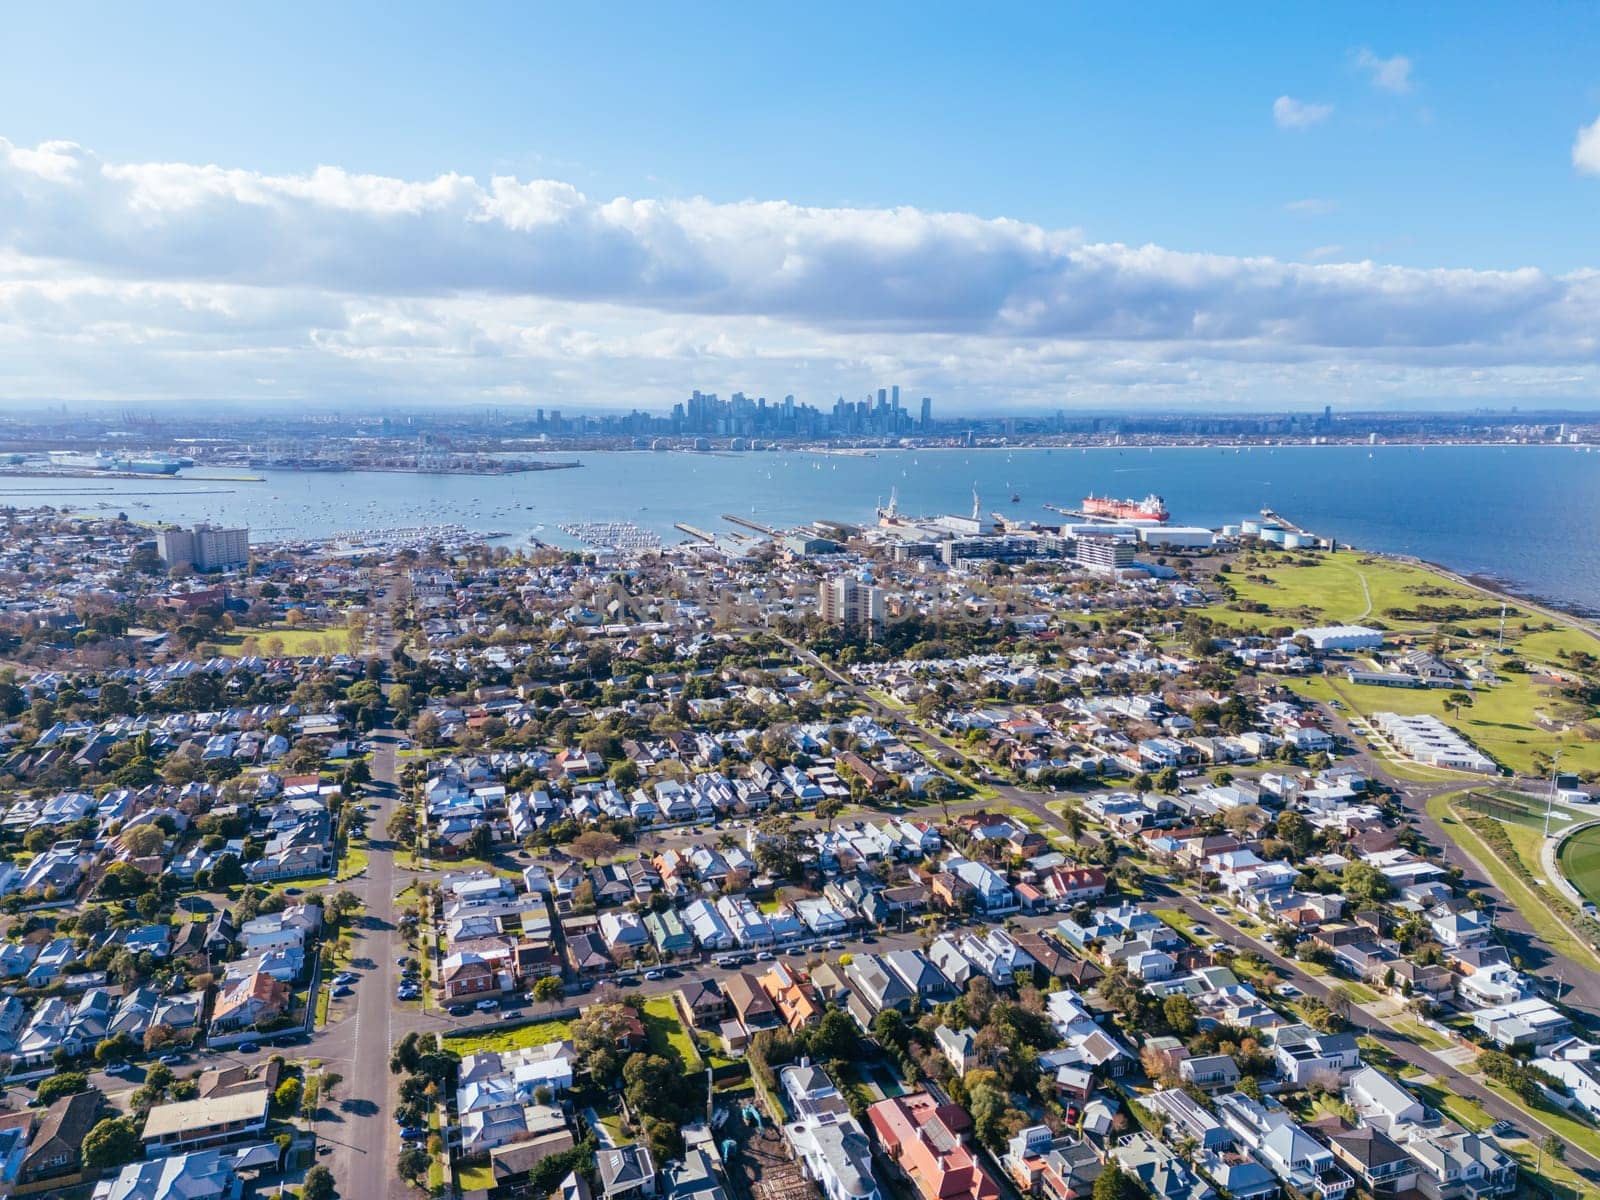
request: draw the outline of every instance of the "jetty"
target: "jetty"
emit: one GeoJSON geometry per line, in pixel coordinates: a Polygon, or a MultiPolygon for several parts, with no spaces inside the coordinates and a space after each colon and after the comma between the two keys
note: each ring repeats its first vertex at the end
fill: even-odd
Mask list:
{"type": "Polygon", "coordinates": [[[769,537],[776,538],[780,536],[777,530],[763,525],[751,520],[732,514],[722,514],[722,519],[728,522],[763,534],[769,537]]]}
{"type": "Polygon", "coordinates": [[[679,522],[673,526],[678,530],[706,543],[713,544],[717,541],[715,535],[687,523],[679,522]]]}
{"type": "Polygon", "coordinates": [[[1310,535],[1309,531],[1269,508],[1262,508],[1259,513],[1263,519],[1276,525],[1289,532],[1310,535]]]}

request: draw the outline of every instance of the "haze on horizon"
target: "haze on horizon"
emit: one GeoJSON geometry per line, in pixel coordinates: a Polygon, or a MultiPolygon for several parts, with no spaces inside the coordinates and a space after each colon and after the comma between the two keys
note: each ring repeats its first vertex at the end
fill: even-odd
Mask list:
{"type": "Polygon", "coordinates": [[[0,404],[276,403],[665,408],[694,388],[827,402],[893,382],[953,413],[1066,409],[1600,408],[1600,284],[1593,228],[1600,187],[1600,50],[1595,9],[1554,8],[1520,14],[1513,34],[1492,7],[1421,12],[1353,4],[1331,11],[1099,7],[938,11],[910,5],[810,9],[802,23],[735,6],[597,12],[483,7],[466,16],[413,6],[287,6],[263,12],[73,5],[12,13],[0,78],[0,404]]]}

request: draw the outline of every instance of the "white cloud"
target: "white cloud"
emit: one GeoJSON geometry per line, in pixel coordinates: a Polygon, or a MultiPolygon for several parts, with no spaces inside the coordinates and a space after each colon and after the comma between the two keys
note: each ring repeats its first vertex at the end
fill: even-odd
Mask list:
{"type": "Polygon", "coordinates": [[[1302,101],[1287,95],[1281,95],[1273,103],[1273,118],[1280,129],[1305,129],[1327,120],[1333,113],[1333,105],[1302,101]]]}
{"type": "Polygon", "coordinates": [[[1299,215],[1309,216],[1327,215],[1337,210],[1337,202],[1329,199],[1317,197],[1309,197],[1286,203],[1284,207],[1286,211],[1299,215]]]}
{"type": "Polygon", "coordinates": [[[1600,117],[1592,123],[1579,128],[1571,152],[1572,164],[1581,173],[1595,175],[1600,175],[1600,117]]]}
{"type": "Polygon", "coordinates": [[[1384,58],[1377,55],[1369,48],[1364,47],[1356,55],[1356,65],[1366,73],[1372,86],[1396,94],[1405,94],[1411,92],[1413,85],[1411,74],[1413,63],[1409,57],[1400,55],[1384,58]]]}
{"type": "Polygon", "coordinates": [[[26,149],[0,144],[0,398],[233,396],[460,400],[525,394],[567,404],[661,404],[694,386],[791,391],[820,400],[888,376],[968,405],[1138,401],[1281,404],[1281,396],[1418,395],[1430,371],[1482,371],[1481,396],[1597,377],[1591,315],[1600,300],[1600,272],[1419,270],[1339,261],[1339,247],[1320,247],[1297,263],[1086,241],[1080,233],[957,213],[805,207],[781,202],[592,198],[566,182],[447,174],[421,181],[355,175],[329,165],[299,176],[206,165],[109,163],[68,142],[26,149]]]}

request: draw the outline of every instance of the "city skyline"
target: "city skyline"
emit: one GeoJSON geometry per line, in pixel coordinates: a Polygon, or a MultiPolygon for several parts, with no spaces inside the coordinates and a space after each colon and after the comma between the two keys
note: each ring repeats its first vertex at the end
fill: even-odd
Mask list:
{"type": "Polygon", "coordinates": [[[818,19],[785,27],[720,8],[614,30],[578,13],[487,10],[459,22],[409,8],[389,27],[355,7],[334,16],[312,47],[289,41],[307,13],[229,14],[163,29],[101,7],[87,32],[70,14],[19,13],[0,96],[0,349],[8,362],[0,403],[273,403],[659,409],[696,388],[796,396],[817,406],[892,379],[953,413],[1344,409],[1597,408],[1592,326],[1599,292],[1586,236],[1600,179],[1600,99],[1594,14],[1575,9],[1536,14],[1505,39],[1490,8],[1453,10],[1449,24],[1360,5],[1269,23],[1180,12],[943,14],[932,23],[892,6],[861,17],[847,46],[818,19]],[[716,87],[697,66],[749,62],[716,87]]]}

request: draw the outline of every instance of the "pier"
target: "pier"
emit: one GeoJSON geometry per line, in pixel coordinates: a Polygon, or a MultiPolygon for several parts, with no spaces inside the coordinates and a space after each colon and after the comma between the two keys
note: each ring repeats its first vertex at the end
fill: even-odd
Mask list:
{"type": "Polygon", "coordinates": [[[724,513],[721,518],[730,523],[764,534],[775,539],[780,536],[777,530],[768,527],[751,520],[736,515],[724,513]]]}
{"type": "Polygon", "coordinates": [[[714,535],[687,523],[675,523],[674,527],[684,533],[710,544],[714,544],[717,539],[714,535]]]}
{"type": "Polygon", "coordinates": [[[1052,504],[1046,503],[1041,507],[1053,512],[1082,521],[1107,524],[1121,524],[1117,520],[1097,514],[1091,514],[1081,510],[1075,510],[1052,504]]]}
{"type": "Polygon", "coordinates": [[[1261,508],[1260,513],[1263,520],[1273,523],[1290,532],[1311,536],[1309,531],[1299,526],[1280,514],[1269,508],[1261,508]]]}

